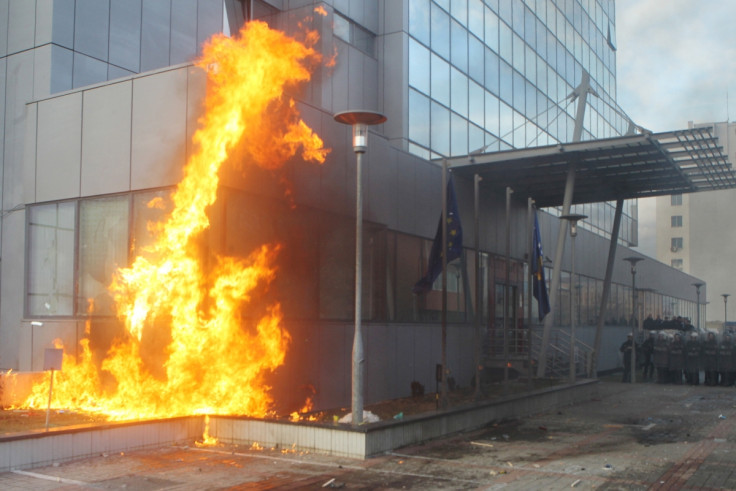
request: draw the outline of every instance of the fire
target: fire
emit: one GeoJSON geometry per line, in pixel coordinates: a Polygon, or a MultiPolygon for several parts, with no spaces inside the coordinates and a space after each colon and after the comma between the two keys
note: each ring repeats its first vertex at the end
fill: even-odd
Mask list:
{"type": "MultiPolygon", "coordinates": [[[[281,326],[282,314],[278,303],[257,310],[249,301],[275,278],[274,260],[281,246],[266,243],[246,258],[219,257],[204,266],[196,238],[209,227],[208,209],[216,200],[220,169],[237,146],[244,162],[274,170],[299,152],[303,159],[323,163],[327,153],[320,138],[300,119],[293,101],[283,95],[285,88],[310,80],[310,65],[321,59],[311,46],[270,28],[263,22],[246,23],[237,39],[216,35],[205,46],[197,65],[207,70],[208,82],[205,113],[193,138],[195,149],[186,165],[183,178],[172,194],[173,211],[163,222],[149,226],[156,239],[151,246],[143,249],[130,267],[117,270],[110,287],[120,319],[128,332],[126,338],[118,340],[100,363],[95,361],[87,339],[82,340],[78,359],[65,355],[63,370],[55,381],[52,406],[87,411],[99,411],[119,420],[199,414],[241,414],[262,417],[268,415],[273,403],[263,377],[283,363],[291,336],[281,326]],[[169,339],[162,366],[153,369],[145,359],[146,338],[169,339]],[[247,318],[241,312],[253,306],[247,318]],[[258,320],[253,312],[265,312],[258,320]]],[[[37,385],[25,405],[44,408],[49,389],[47,383],[37,385]]],[[[152,201],[148,206],[161,208],[161,201],[152,201]]],[[[309,33],[306,38],[315,41],[315,35],[309,33]]]]}

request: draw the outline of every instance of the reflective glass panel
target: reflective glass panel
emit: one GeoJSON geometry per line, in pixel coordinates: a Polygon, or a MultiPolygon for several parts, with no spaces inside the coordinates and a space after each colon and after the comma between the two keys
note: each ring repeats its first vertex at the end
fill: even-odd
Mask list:
{"type": "Polygon", "coordinates": [[[113,299],[108,289],[117,268],[128,266],[129,196],[88,200],[80,201],[79,234],[79,292],[77,310],[80,314],[89,312],[93,315],[114,315],[113,299]]]}
{"type": "Polygon", "coordinates": [[[141,0],[132,0],[127,2],[111,2],[110,7],[110,39],[109,62],[132,72],[138,72],[140,68],[140,41],[141,19],[141,0]]]}
{"type": "Polygon", "coordinates": [[[484,109],[485,105],[484,100],[484,94],[485,92],[482,86],[470,80],[469,85],[469,119],[474,123],[482,127],[484,126],[484,109]]]}
{"type": "Polygon", "coordinates": [[[451,151],[453,156],[462,155],[466,155],[468,152],[468,125],[467,120],[454,113],[451,113],[451,151]]]}
{"type": "Polygon", "coordinates": [[[170,62],[172,65],[191,61],[196,56],[197,50],[197,0],[178,0],[176,3],[176,8],[172,9],[171,16],[171,41],[170,62]]]}
{"type": "Polygon", "coordinates": [[[73,81],[73,88],[85,86],[105,81],[107,80],[108,65],[104,62],[84,55],[79,53],[74,53],[73,81]]]}
{"type": "Polygon", "coordinates": [[[426,146],[430,145],[429,125],[430,119],[430,102],[429,98],[410,88],[409,93],[409,139],[421,145],[426,146]]]}
{"type": "Polygon", "coordinates": [[[450,105],[450,68],[449,64],[434,54],[431,54],[431,97],[436,100],[448,106],[450,105]]]}
{"type": "Polygon", "coordinates": [[[446,59],[450,59],[450,20],[449,15],[437,6],[433,4],[431,10],[431,49],[446,59]]]}
{"type": "Polygon", "coordinates": [[[468,0],[468,25],[469,31],[482,40],[484,35],[484,8],[482,0],[468,0]]]}
{"type": "Polygon", "coordinates": [[[75,10],[74,46],[74,50],[105,61],[108,59],[109,2],[105,2],[97,0],[76,0],[75,10]]]}
{"type": "Polygon", "coordinates": [[[445,156],[450,156],[450,115],[449,110],[432,101],[431,108],[431,145],[433,150],[439,154],[445,156]]]}
{"type": "Polygon", "coordinates": [[[409,84],[413,87],[426,94],[430,94],[430,51],[425,47],[413,39],[409,37],[409,84]]]}
{"type": "Polygon", "coordinates": [[[467,30],[454,20],[451,23],[451,62],[463,72],[467,73],[468,57],[468,37],[467,30]]]}
{"type": "Polygon", "coordinates": [[[468,74],[479,83],[484,84],[484,47],[480,40],[479,40],[473,36],[469,36],[469,47],[468,74]]]}
{"type": "Polygon", "coordinates": [[[484,9],[485,23],[485,37],[484,41],[487,46],[496,52],[499,52],[499,22],[498,18],[494,12],[487,8],[484,9]]]}
{"type": "Polygon", "coordinates": [[[466,118],[468,117],[468,78],[458,70],[453,67],[451,69],[451,108],[462,116],[466,118]]]}
{"type": "Polygon", "coordinates": [[[430,45],[430,18],[429,14],[430,10],[429,5],[429,0],[409,0],[409,33],[424,44],[428,46],[430,45]]]}
{"type": "Polygon", "coordinates": [[[27,292],[27,310],[30,316],[67,316],[73,314],[74,292],[74,263],[75,213],[76,207],[74,201],[28,207],[28,269],[27,292]]]}

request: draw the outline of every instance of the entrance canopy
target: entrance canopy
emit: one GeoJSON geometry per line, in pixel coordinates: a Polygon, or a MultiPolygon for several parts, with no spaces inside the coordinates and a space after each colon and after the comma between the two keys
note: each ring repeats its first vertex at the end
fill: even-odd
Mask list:
{"type": "Polygon", "coordinates": [[[474,174],[482,176],[484,187],[503,189],[509,186],[517,197],[531,197],[539,208],[562,205],[569,163],[574,163],[576,172],[572,204],[608,201],[734,188],[736,187],[736,175],[709,127],[658,133],[653,133],[490,153],[448,159],[448,163],[457,175],[472,179],[474,174]]]}

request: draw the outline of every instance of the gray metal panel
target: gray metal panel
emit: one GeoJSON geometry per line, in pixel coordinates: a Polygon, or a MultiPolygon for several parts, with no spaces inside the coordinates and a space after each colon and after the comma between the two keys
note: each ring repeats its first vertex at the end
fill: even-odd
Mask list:
{"type": "MultiPolygon", "coordinates": [[[[398,210],[395,226],[396,230],[408,232],[412,233],[416,233],[416,213],[415,194],[417,165],[411,159],[397,158],[397,166],[396,189],[402,190],[396,193],[396,206],[398,210]]],[[[423,231],[425,236],[429,236],[433,233],[428,229],[423,231]]]]}
{"type": "Polygon", "coordinates": [[[130,177],[132,80],[84,91],[83,110],[81,173],[81,196],[87,196],[123,192],[129,189],[130,177]]]}
{"type": "Polygon", "coordinates": [[[78,92],[63,96],[38,102],[36,196],[37,201],[49,201],[70,198],[79,196],[79,187],[81,138],[82,94],[78,92]]]}
{"type": "Polygon", "coordinates": [[[171,14],[171,45],[170,62],[172,65],[193,60],[196,55],[198,46],[197,39],[197,0],[179,0],[176,5],[171,14]]]}
{"type": "MultiPolygon", "coordinates": [[[[25,129],[25,152],[23,166],[23,203],[30,203],[35,202],[36,152],[37,103],[27,105],[25,118],[26,122],[25,129]]],[[[0,124],[4,126],[4,122],[0,124]]],[[[0,145],[2,141],[0,138],[0,145]]]]}
{"type": "Polygon", "coordinates": [[[336,113],[347,110],[354,109],[349,107],[348,100],[349,74],[349,65],[348,61],[351,51],[346,43],[333,37],[334,43],[337,49],[337,61],[331,76],[329,79],[332,87],[331,100],[331,109],[336,113]]]}
{"type": "Polygon", "coordinates": [[[52,40],[56,44],[70,49],[74,49],[74,12],[75,0],[53,0],[52,40]]]}
{"type": "Polygon", "coordinates": [[[51,47],[51,73],[49,90],[51,94],[65,91],[72,89],[73,69],[73,51],[53,44],[51,47]]]}
{"type": "Polygon", "coordinates": [[[33,97],[35,101],[46,97],[50,94],[51,80],[52,54],[52,44],[47,44],[34,49],[34,77],[33,82],[34,88],[33,97]]]}
{"type": "Polygon", "coordinates": [[[3,219],[3,237],[1,253],[3,258],[13,258],[13,260],[5,260],[1,271],[0,283],[2,287],[0,291],[3,300],[0,315],[0,335],[3,341],[0,345],[0,357],[2,368],[30,369],[30,363],[24,366],[21,362],[21,353],[29,351],[20,347],[30,346],[30,340],[29,331],[20,328],[19,319],[23,318],[24,293],[25,255],[25,209],[6,215],[3,219]]]}
{"type": "Polygon", "coordinates": [[[173,185],[180,181],[185,162],[186,134],[187,67],[174,70],[166,71],[133,80],[133,108],[131,189],[141,189],[173,185]]]}
{"type": "MultiPolygon", "coordinates": [[[[7,57],[6,82],[5,98],[6,102],[5,111],[5,122],[23,121],[26,113],[26,103],[32,99],[33,83],[33,51],[27,51],[7,57]]],[[[6,124],[5,129],[3,172],[3,209],[9,209],[22,202],[23,196],[23,170],[22,166],[24,150],[24,128],[22,124],[6,124]]]]}
{"type": "Polygon", "coordinates": [[[109,62],[132,72],[138,72],[140,68],[141,28],[141,0],[128,0],[124,2],[112,2],[110,6],[110,35],[109,62]]]}
{"type": "Polygon", "coordinates": [[[93,0],[76,0],[75,11],[74,38],[74,50],[104,61],[108,60],[109,25],[110,15],[110,6],[109,1],[93,0]]]}
{"type": "Polygon", "coordinates": [[[170,38],[170,4],[169,0],[150,0],[143,3],[142,22],[141,53],[141,59],[140,72],[147,71],[167,66],[169,65],[170,38]]]}
{"type": "Polygon", "coordinates": [[[395,351],[397,335],[397,331],[394,327],[383,324],[374,324],[370,326],[368,335],[366,335],[364,373],[365,403],[369,404],[385,400],[387,393],[396,394],[400,396],[411,396],[411,380],[405,383],[397,370],[397,355],[395,351]]]}
{"type": "Polygon", "coordinates": [[[347,62],[349,75],[348,96],[347,109],[366,109],[375,110],[375,107],[363,107],[364,101],[364,78],[369,75],[363,72],[363,60],[364,54],[352,46],[348,46],[348,57],[347,62]]]}
{"type": "Polygon", "coordinates": [[[367,178],[365,183],[366,197],[364,201],[365,211],[365,220],[377,223],[385,224],[390,227],[396,223],[397,205],[397,195],[401,193],[396,186],[397,171],[396,152],[389,148],[386,141],[371,134],[369,140],[369,145],[364,164],[367,168],[367,178]]]}
{"type": "Polygon", "coordinates": [[[8,15],[8,30],[7,53],[11,54],[30,49],[34,46],[35,16],[35,2],[26,0],[10,0],[8,15]]]}
{"type": "MultiPolygon", "coordinates": [[[[295,158],[291,159],[287,166],[292,168],[293,176],[289,178],[300,185],[294,187],[294,198],[296,203],[300,204],[315,205],[319,204],[322,199],[322,194],[320,178],[320,164],[315,162],[310,162],[304,161],[298,152],[295,158]]],[[[301,119],[314,131],[319,135],[324,134],[322,120],[325,115],[322,111],[306,105],[300,105],[299,108],[301,119]]]]}
{"type": "Polygon", "coordinates": [[[408,1],[385,1],[381,3],[383,10],[383,15],[382,19],[383,23],[383,34],[394,33],[404,31],[404,32],[408,31],[408,1]]]}
{"type": "Polygon", "coordinates": [[[407,117],[408,113],[408,66],[405,62],[408,49],[408,38],[405,32],[382,36],[383,45],[382,56],[384,61],[381,84],[383,88],[381,107],[387,119],[383,129],[384,133],[389,139],[406,135],[408,131],[407,117]]]}
{"type": "MultiPolygon", "coordinates": [[[[363,98],[361,107],[365,109],[378,110],[380,109],[378,98],[378,82],[379,70],[377,60],[361,54],[361,56],[363,63],[362,73],[364,75],[362,79],[363,85],[363,98]]],[[[377,131],[382,132],[382,127],[378,127],[377,131]]]]}
{"type": "Polygon", "coordinates": [[[74,53],[73,70],[72,87],[76,88],[103,82],[107,80],[108,65],[104,62],[77,52],[74,53]]]}

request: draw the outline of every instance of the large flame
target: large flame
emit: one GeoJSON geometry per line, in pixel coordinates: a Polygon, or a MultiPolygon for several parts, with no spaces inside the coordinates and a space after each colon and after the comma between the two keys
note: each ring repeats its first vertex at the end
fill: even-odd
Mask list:
{"type": "MultiPolygon", "coordinates": [[[[250,22],[241,30],[238,39],[217,35],[207,43],[197,64],[208,72],[206,111],[193,138],[196,147],[184,170],[184,176],[173,194],[173,211],[164,222],[152,226],[156,239],[150,247],[143,249],[130,268],[118,269],[110,288],[128,335],[113,345],[98,370],[86,339],[82,341],[79,360],[65,355],[63,371],[57,373],[52,407],[100,411],[115,419],[162,417],[203,413],[267,415],[273,404],[263,377],[283,363],[290,337],[282,327],[280,305],[271,305],[260,319],[241,314],[256,290],[271,282],[275,274],[273,262],[280,245],[264,245],[245,259],[218,257],[214,266],[203,266],[195,238],[210,225],[206,211],[216,200],[219,170],[237,144],[245,161],[273,170],[301,151],[302,159],[323,162],[327,153],[320,138],[299,118],[293,101],[284,96],[284,88],[310,79],[309,65],[320,58],[309,43],[304,44],[260,22],[250,22]],[[165,351],[165,361],[155,376],[142,356],[147,338],[162,332],[170,341],[165,351]],[[112,384],[100,380],[113,378],[112,384]]],[[[44,408],[49,384],[39,384],[25,405],[44,408]]],[[[315,34],[306,37],[314,42],[315,34]]]]}

